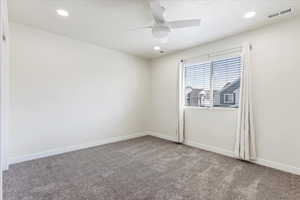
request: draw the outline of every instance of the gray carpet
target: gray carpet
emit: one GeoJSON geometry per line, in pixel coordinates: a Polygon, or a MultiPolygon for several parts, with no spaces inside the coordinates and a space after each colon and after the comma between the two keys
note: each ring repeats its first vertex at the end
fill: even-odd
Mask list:
{"type": "Polygon", "coordinates": [[[155,200],[222,200],[283,200],[287,199],[294,200],[300,200],[300,177],[290,174],[244,162],[239,161],[219,155],[194,148],[176,144],[153,137],[147,136],[139,138],[60,155],[13,165],[4,175],[4,200],[155,200]]]}

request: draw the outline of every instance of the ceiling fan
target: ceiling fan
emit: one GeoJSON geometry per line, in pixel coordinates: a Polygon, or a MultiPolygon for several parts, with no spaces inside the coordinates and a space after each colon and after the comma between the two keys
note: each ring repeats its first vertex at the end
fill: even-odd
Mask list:
{"type": "Polygon", "coordinates": [[[163,42],[167,42],[169,34],[172,29],[184,28],[201,26],[200,25],[201,20],[199,19],[182,20],[172,21],[167,21],[165,18],[165,13],[166,9],[161,5],[160,0],[148,0],[152,13],[154,20],[153,24],[149,26],[145,26],[141,28],[148,28],[152,29],[152,34],[155,38],[159,39],[163,42]]]}

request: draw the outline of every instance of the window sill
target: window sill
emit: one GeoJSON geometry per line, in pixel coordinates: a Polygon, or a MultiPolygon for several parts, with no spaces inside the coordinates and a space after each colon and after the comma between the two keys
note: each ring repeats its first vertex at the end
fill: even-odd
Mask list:
{"type": "Polygon", "coordinates": [[[233,108],[217,107],[200,107],[188,106],[184,106],[184,109],[193,110],[193,109],[200,110],[205,110],[220,111],[236,111],[240,108],[233,108]]]}

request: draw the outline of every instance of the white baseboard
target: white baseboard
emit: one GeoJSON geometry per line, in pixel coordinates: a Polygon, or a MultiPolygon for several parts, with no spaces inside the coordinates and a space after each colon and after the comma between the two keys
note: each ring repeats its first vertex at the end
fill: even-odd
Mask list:
{"type": "Polygon", "coordinates": [[[186,143],[185,144],[189,146],[195,147],[200,149],[212,152],[223,155],[228,157],[232,157],[233,159],[234,155],[234,152],[221,148],[216,147],[208,145],[202,144],[201,143],[189,140],[188,140],[184,142],[186,143]]]}
{"type": "Polygon", "coordinates": [[[167,140],[174,142],[177,142],[177,138],[175,137],[164,134],[159,133],[151,131],[145,131],[145,134],[148,135],[156,137],[167,140]]]}
{"type": "MultiPolygon", "coordinates": [[[[108,138],[97,141],[84,144],[71,146],[67,147],[54,149],[46,151],[39,153],[31,154],[15,157],[9,158],[9,164],[13,164],[31,160],[42,158],[55,155],[61,154],[73,151],[84,149],[101,145],[106,144],[122,141],[147,135],[149,135],[167,140],[174,142],[178,141],[177,140],[176,136],[171,136],[164,134],[156,132],[150,131],[143,132],[126,135],[108,138]]],[[[287,172],[295,174],[300,175],[300,168],[293,166],[285,164],[267,160],[261,158],[257,158],[257,160],[253,163],[264,166],[287,172]]],[[[219,154],[230,157],[235,157],[232,151],[217,147],[203,144],[190,140],[185,142],[186,145],[194,147],[219,154]]]]}
{"type": "MultiPolygon", "coordinates": [[[[262,166],[268,167],[286,172],[298,175],[300,175],[300,168],[276,162],[263,159],[259,158],[257,158],[257,160],[251,162],[262,166]]],[[[234,153],[235,152],[224,149],[212,146],[201,144],[197,142],[190,141],[186,141],[186,145],[191,146],[202,149],[208,151],[220,154],[226,156],[234,158],[234,153]]]]}
{"type": "MultiPolygon", "coordinates": [[[[256,158],[258,159],[252,163],[271,168],[290,173],[298,175],[300,175],[300,168],[293,166],[285,164],[267,160],[260,158],[256,158]]],[[[203,144],[190,140],[186,141],[185,140],[185,144],[189,146],[212,152],[223,155],[225,156],[234,158],[234,152],[232,151],[217,147],[203,144]]],[[[164,139],[172,141],[176,141],[176,137],[167,136],[167,135],[155,132],[150,131],[146,131],[146,134],[150,135],[164,139]]]]}
{"type": "Polygon", "coordinates": [[[252,163],[254,163],[259,165],[268,167],[276,169],[282,171],[298,175],[300,176],[300,168],[295,167],[290,165],[288,165],[281,163],[276,162],[263,159],[259,158],[257,158],[257,160],[252,163]]]}
{"type": "Polygon", "coordinates": [[[9,158],[9,164],[14,164],[26,161],[38,159],[61,154],[78,150],[94,147],[101,145],[117,142],[135,138],[145,136],[145,132],[139,132],[141,133],[136,133],[127,135],[114,137],[103,139],[101,140],[88,143],[66,147],[59,148],[53,149],[38,153],[24,155],[22,156],[13,157],[9,158]]]}
{"type": "MultiPolygon", "coordinates": [[[[272,161],[266,160],[261,158],[257,158],[257,160],[251,162],[262,166],[263,166],[275,169],[286,172],[298,175],[300,175],[300,168],[272,161]]],[[[186,145],[192,146],[198,148],[208,151],[220,154],[226,156],[234,158],[234,152],[229,150],[212,146],[201,144],[197,142],[190,141],[186,141],[186,145]]]]}

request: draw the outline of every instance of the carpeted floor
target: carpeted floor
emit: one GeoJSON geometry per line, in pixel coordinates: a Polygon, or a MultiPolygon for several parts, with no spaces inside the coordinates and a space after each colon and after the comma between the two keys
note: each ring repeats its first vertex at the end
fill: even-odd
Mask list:
{"type": "Polygon", "coordinates": [[[239,161],[212,153],[162,140],[154,137],[147,136],[126,141],[97,147],[13,165],[4,175],[4,200],[155,200],[244,200],[248,199],[265,200],[300,200],[300,177],[298,176],[259,166],[239,161]]]}

